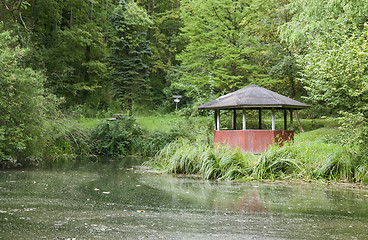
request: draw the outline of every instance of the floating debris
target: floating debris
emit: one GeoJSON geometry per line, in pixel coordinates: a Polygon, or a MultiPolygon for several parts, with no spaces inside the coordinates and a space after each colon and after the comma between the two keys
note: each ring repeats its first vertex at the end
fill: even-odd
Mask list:
{"type": "Polygon", "coordinates": [[[101,192],[104,194],[110,194],[110,192],[101,192]]]}

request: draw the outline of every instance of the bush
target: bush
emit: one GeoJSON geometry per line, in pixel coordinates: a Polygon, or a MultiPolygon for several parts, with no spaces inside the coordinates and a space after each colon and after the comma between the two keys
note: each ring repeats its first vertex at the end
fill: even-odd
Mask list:
{"type": "Polygon", "coordinates": [[[44,75],[29,68],[22,67],[22,58],[26,50],[19,47],[15,44],[15,40],[10,36],[10,32],[5,31],[0,33],[0,113],[0,166],[8,166],[28,161],[37,160],[42,156],[43,150],[47,145],[44,136],[48,134],[46,130],[47,122],[57,114],[55,110],[58,104],[58,100],[44,88],[45,79],[44,75]]]}
{"type": "Polygon", "coordinates": [[[349,147],[360,160],[364,163],[368,163],[368,118],[362,113],[342,113],[342,117],[340,118],[340,122],[341,128],[340,126],[341,133],[340,138],[340,142],[345,145],[349,147]]]}
{"type": "Polygon", "coordinates": [[[94,148],[93,152],[100,155],[124,155],[133,154],[138,152],[139,148],[142,144],[144,133],[141,127],[136,123],[134,118],[128,116],[122,115],[121,118],[115,121],[107,121],[100,124],[93,130],[91,138],[94,143],[94,148]]]}

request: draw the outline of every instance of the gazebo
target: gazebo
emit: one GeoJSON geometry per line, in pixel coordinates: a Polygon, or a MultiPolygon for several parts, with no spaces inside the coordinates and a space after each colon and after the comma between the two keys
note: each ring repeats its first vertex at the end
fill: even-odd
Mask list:
{"type": "Polygon", "coordinates": [[[259,86],[253,84],[218,98],[212,101],[198,107],[199,109],[210,110],[215,110],[214,144],[227,144],[234,149],[238,147],[245,152],[260,153],[264,152],[271,144],[281,144],[285,141],[294,141],[293,120],[293,110],[308,108],[310,106],[259,86]],[[232,111],[232,129],[222,130],[220,122],[220,110],[228,110],[232,111]],[[247,129],[246,115],[246,111],[258,111],[258,129],[247,129]],[[262,129],[262,110],[268,110],[272,111],[272,125],[271,130],[262,129]],[[276,130],[275,123],[275,111],[283,111],[284,125],[282,130],[276,130]],[[242,129],[236,129],[236,110],[242,111],[242,129]],[[290,127],[288,130],[287,116],[290,111],[290,127]]]}

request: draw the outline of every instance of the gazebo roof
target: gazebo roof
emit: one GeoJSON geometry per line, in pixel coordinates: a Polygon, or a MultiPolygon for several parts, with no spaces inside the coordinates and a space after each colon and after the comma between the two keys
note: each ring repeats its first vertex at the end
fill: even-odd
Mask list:
{"type": "Polygon", "coordinates": [[[245,87],[234,92],[227,94],[216,99],[212,101],[202,105],[197,108],[202,109],[231,109],[254,108],[287,108],[300,109],[307,108],[310,106],[282,95],[256,85],[252,84],[245,87]]]}

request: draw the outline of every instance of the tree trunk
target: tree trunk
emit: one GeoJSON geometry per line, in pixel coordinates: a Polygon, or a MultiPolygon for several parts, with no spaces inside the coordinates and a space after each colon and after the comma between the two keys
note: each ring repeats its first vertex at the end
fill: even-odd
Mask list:
{"type": "Polygon", "coordinates": [[[304,132],[304,130],[301,125],[299,118],[298,113],[295,109],[294,112],[294,113],[296,121],[298,125],[298,127],[300,131],[300,132],[304,132]]]}

